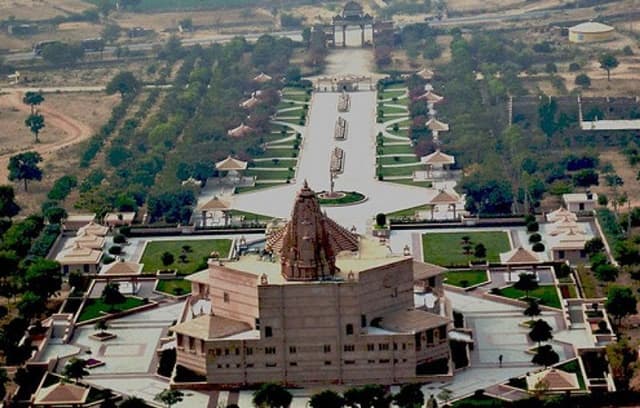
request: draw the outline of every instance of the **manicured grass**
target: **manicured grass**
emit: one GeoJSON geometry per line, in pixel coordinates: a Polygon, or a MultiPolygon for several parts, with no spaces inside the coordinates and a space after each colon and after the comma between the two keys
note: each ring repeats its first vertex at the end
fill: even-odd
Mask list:
{"type": "Polygon", "coordinates": [[[427,262],[443,266],[467,265],[469,261],[478,260],[472,255],[465,255],[463,248],[462,237],[466,236],[469,237],[472,248],[481,242],[485,247],[487,251],[487,261],[496,263],[499,259],[499,253],[511,250],[507,233],[502,231],[483,231],[481,232],[432,233],[422,235],[424,259],[427,262]]]}
{"type": "MultiPolygon", "coordinates": [[[[380,106],[379,104],[378,109],[378,114],[381,110],[385,115],[397,113],[403,113],[408,115],[408,110],[405,108],[403,108],[395,106],[384,105],[380,106]]],[[[391,104],[395,104],[397,103],[393,103],[391,104]]]]}
{"type": "Polygon", "coordinates": [[[244,173],[248,176],[256,176],[263,179],[280,179],[285,180],[294,176],[294,172],[287,169],[270,171],[272,170],[263,170],[249,169],[244,173]]]}
{"type": "Polygon", "coordinates": [[[351,192],[345,192],[345,195],[343,197],[332,199],[334,198],[319,198],[320,205],[341,205],[355,203],[363,200],[365,197],[364,195],[358,192],[353,191],[351,192]]]}
{"type": "MultiPolygon", "coordinates": [[[[536,289],[529,292],[529,297],[540,299],[540,304],[561,309],[561,303],[558,297],[555,286],[551,285],[547,285],[545,286],[540,286],[536,289]]],[[[502,296],[514,299],[520,299],[526,296],[526,292],[516,289],[512,286],[503,289],[500,289],[499,294],[502,296]]]]}
{"type": "Polygon", "coordinates": [[[254,186],[244,187],[236,187],[235,192],[235,194],[240,194],[244,193],[251,192],[267,188],[285,185],[285,183],[259,183],[254,186]]]}
{"type": "Polygon", "coordinates": [[[382,148],[382,153],[380,153],[384,155],[393,154],[412,154],[415,152],[410,144],[405,144],[403,145],[384,145],[382,148]]]}
{"type": "Polygon", "coordinates": [[[302,119],[297,112],[293,111],[290,115],[286,112],[282,113],[280,117],[276,116],[275,120],[281,122],[302,126],[305,124],[306,120],[303,116],[302,119]],[[292,118],[288,118],[291,116],[292,118]]]}
{"type": "Polygon", "coordinates": [[[170,241],[154,241],[147,243],[145,250],[142,256],[141,263],[144,263],[143,273],[151,274],[162,269],[176,269],[180,275],[188,275],[202,269],[206,268],[206,260],[213,251],[218,252],[222,258],[227,258],[231,247],[232,241],[228,239],[208,239],[206,240],[192,240],[186,241],[182,240],[170,241]],[[174,263],[166,267],[162,264],[161,257],[164,252],[172,253],[175,259],[174,263]],[[187,253],[187,259],[184,263],[179,259],[183,245],[189,245],[191,248],[191,252],[187,253]]]}
{"type": "Polygon", "coordinates": [[[269,146],[261,157],[265,158],[278,157],[287,157],[296,158],[298,155],[298,151],[292,148],[291,145],[286,145],[282,147],[278,146],[269,146]]]}
{"type": "Polygon", "coordinates": [[[244,211],[236,210],[231,210],[227,213],[233,217],[238,217],[243,216],[247,222],[248,221],[267,222],[273,219],[274,217],[244,211]]]}
{"type": "MultiPolygon", "coordinates": [[[[391,128],[387,128],[386,131],[390,134],[392,135],[401,137],[406,138],[407,141],[411,141],[410,140],[408,136],[408,130],[406,129],[399,129],[395,131],[391,128]]],[[[393,139],[386,137],[382,136],[384,137],[384,141],[391,142],[396,142],[401,141],[397,139],[393,139]]],[[[391,120],[394,118],[388,118],[384,120],[382,121],[391,120]]]]}
{"type": "Polygon", "coordinates": [[[285,159],[279,159],[275,164],[272,160],[260,161],[254,162],[255,167],[262,168],[284,168],[282,169],[294,168],[296,165],[297,159],[293,158],[289,158],[285,159]]]}
{"type": "Polygon", "coordinates": [[[84,307],[80,313],[78,320],[80,322],[103,316],[105,313],[118,312],[127,310],[144,305],[145,304],[142,299],[131,297],[126,297],[125,302],[117,305],[108,305],[104,303],[102,299],[87,299],[84,307]]]}
{"type": "Polygon", "coordinates": [[[282,97],[282,99],[287,100],[291,100],[299,102],[307,102],[310,100],[310,96],[306,95],[307,94],[302,94],[284,93],[282,97]]]}
{"type": "Polygon", "coordinates": [[[413,156],[402,156],[382,157],[377,159],[378,163],[383,165],[396,164],[412,163],[416,163],[416,165],[420,162],[415,155],[413,156]]]}
{"type": "Polygon", "coordinates": [[[399,97],[403,95],[405,91],[405,89],[388,89],[390,90],[385,90],[379,94],[382,97],[379,99],[383,100],[390,99],[394,97],[399,97]]]}
{"type": "Polygon", "coordinates": [[[181,295],[190,293],[191,289],[191,282],[187,280],[183,279],[160,279],[155,289],[161,292],[179,296],[181,295]]]}
{"type": "Polygon", "coordinates": [[[386,214],[388,218],[396,218],[411,217],[415,217],[418,211],[428,211],[431,206],[427,204],[418,206],[412,207],[396,211],[386,214]]]}
{"type": "Polygon", "coordinates": [[[393,176],[409,176],[413,175],[414,171],[426,170],[426,166],[420,164],[413,166],[391,167],[382,167],[381,172],[384,177],[393,176]]]}
{"type": "Polygon", "coordinates": [[[396,180],[387,180],[387,182],[412,186],[426,188],[431,188],[432,186],[432,182],[428,181],[417,181],[417,182],[410,179],[400,179],[396,180]]]}
{"type": "Polygon", "coordinates": [[[455,402],[452,405],[453,408],[460,407],[500,407],[504,406],[504,402],[498,399],[482,395],[484,396],[471,396],[455,402]]]}
{"type": "Polygon", "coordinates": [[[580,278],[581,285],[584,297],[587,298],[597,298],[601,296],[598,290],[598,282],[595,277],[592,271],[588,269],[583,266],[579,266],[576,270],[580,278]]]}
{"type": "Polygon", "coordinates": [[[465,271],[449,271],[444,274],[445,280],[447,284],[464,288],[476,285],[488,281],[487,274],[485,270],[469,270],[465,271]]]}

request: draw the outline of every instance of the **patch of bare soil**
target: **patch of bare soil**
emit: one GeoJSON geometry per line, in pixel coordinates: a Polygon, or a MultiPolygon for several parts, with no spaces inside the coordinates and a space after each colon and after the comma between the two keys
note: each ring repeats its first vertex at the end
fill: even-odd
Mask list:
{"type": "Polygon", "coordinates": [[[13,16],[17,19],[26,20],[40,20],[49,19],[56,16],[65,15],[73,13],[79,13],[92,7],[91,5],[80,0],[0,0],[0,16],[13,16]]]}
{"type": "MultiPolygon", "coordinates": [[[[38,183],[31,183],[29,193],[22,192],[21,186],[17,186],[16,190],[18,199],[23,208],[34,210],[38,208],[55,179],[65,174],[74,174],[78,168],[80,150],[77,145],[91,136],[109,117],[112,107],[118,103],[118,96],[112,96],[106,97],[101,94],[60,94],[58,95],[45,95],[45,101],[38,109],[45,117],[46,126],[41,135],[42,143],[37,144],[33,143],[33,136],[29,134],[19,145],[19,136],[7,132],[7,137],[12,138],[15,148],[12,152],[4,151],[0,154],[0,183],[6,183],[8,175],[7,167],[10,156],[23,151],[38,151],[43,157],[44,180],[38,183]]],[[[0,96],[0,109],[20,115],[24,129],[28,132],[23,122],[31,109],[22,103],[22,96],[19,92],[0,96]]],[[[15,124],[16,116],[13,122],[8,121],[6,125],[13,126],[18,130],[19,124],[15,124]]],[[[5,130],[4,123],[0,122],[5,130]]]]}
{"type": "MultiPolygon", "coordinates": [[[[600,153],[600,163],[611,163],[613,166],[617,175],[621,177],[624,183],[622,187],[618,187],[618,193],[625,192],[629,198],[631,207],[640,206],[640,184],[636,179],[638,172],[638,168],[632,167],[625,156],[617,150],[605,150],[600,153]]],[[[600,194],[604,193],[611,199],[616,193],[612,187],[607,186],[606,182],[602,176],[599,182],[599,186],[593,186],[592,190],[600,194]]],[[[624,208],[620,208],[620,212],[624,212],[628,209],[625,204],[624,208]]]]}

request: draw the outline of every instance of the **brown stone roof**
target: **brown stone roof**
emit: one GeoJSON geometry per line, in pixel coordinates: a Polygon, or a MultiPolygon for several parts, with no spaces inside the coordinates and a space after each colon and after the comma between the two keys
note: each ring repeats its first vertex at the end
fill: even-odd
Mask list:
{"type": "Polygon", "coordinates": [[[228,135],[232,137],[242,137],[250,133],[251,132],[253,132],[253,128],[252,128],[248,126],[243,123],[241,123],[238,127],[231,129],[227,132],[228,135]]]}
{"type": "Polygon", "coordinates": [[[225,171],[229,171],[236,170],[234,171],[246,170],[247,166],[247,162],[231,157],[233,156],[228,156],[228,157],[220,161],[215,164],[217,170],[225,171]]]}
{"type": "Polygon", "coordinates": [[[255,81],[261,83],[268,82],[272,80],[272,77],[268,75],[263,72],[261,72],[261,73],[252,79],[255,81]]]}
{"type": "Polygon", "coordinates": [[[74,243],[74,245],[69,249],[61,251],[55,259],[62,265],[80,265],[91,264],[95,265],[99,263],[102,256],[102,251],[96,250],[89,248],[84,248],[78,243],[74,243]]]}
{"type": "Polygon", "coordinates": [[[253,95],[250,98],[240,103],[240,107],[247,109],[251,109],[257,105],[258,103],[259,105],[260,100],[253,95]]]}
{"type": "Polygon", "coordinates": [[[500,259],[502,264],[529,264],[540,263],[541,261],[535,253],[524,248],[521,246],[510,251],[500,254],[500,259]]]}
{"type": "Polygon", "coordinates": [[[559,207],[559,208],[555,210],[550,212],[546,215],[546,219],[551,222],[555,222],[560,220],[563,219],[568,218],[575,221],[577,220],[577,216],[574,213],[563,207],[559,207]]]}
{"type": "Polygon", "coordinates": [[[101,250],[104,246],[105,242],[106,241],[104,237],[88,234],[80,234],[74,238],[70,239],[64,247],[64,249],[68,249],[72,248],[76,246],[76,244],[83,248],[93,249],[97,250],[101,250]]]}
{"type": "Polygon", "coordinates": [[[444,99],[442,96],[438,95],[431,91],[428,91],[423,94],[415,98],[418,100],[422,100],[423,99],[430,103],[431,103],[435,104],[440,102],[444,99]]]}
{"type": "Polygon", "coordinates": [[[220,211],[229,209],[229,205],[221,200],[216,196],[204,204],[200,207],[198,207],[199,210],[212,211],[220,211]]]}
{"type": "Polygon", "coordinates": [[[424,79],[429,80],[433,78],[434,74],[435,73],[431,70],[427,68],[424,68],[419,71],[416,74],[424,79]]]}
{"type": "Polygon", "coordinates": [[[425,280],[431,277],[439,275],[447,271],[447,269],[440,266],[424,262],[414,261],[413,263],[414,281],[425,280]]]}
{"type": "Polygon", "coordinates": [[[41,388],[37,391],[34,403],[37,405],[53,406],[60,405],[79,405],[85,403],[89,394],[89,387],[85,387],[70,383],[59,382],[48,387],[41,388]]]}
{"type": "Polygon", "coordinates": [[[121,276],[140,275],[142,272],[143,264],[132,262],[124,261],[123,258],[103,267],[99,275],[121,276]]]}
{"type": "Polygon", "coordinates": [[[105,214],[104,221],[106,223],[120,223],[118,222],[127,223],[132,223],[135,218],[136,213],[132,211],[130,212],[110,212],[105,214]]]}
{"type": "Polygon", "coordinates": [[[426,127],[430,130],[435,131],[449,131],[449,125],[434,118],[430,118],[426,123],[426,127]]]}
{"type": "Polygon", "coordinates": [[[527,386],[528,390],[532,391],[536,389],[537,384],[542,382],[549,391],[559,391],[578,390],[580,388],[576,373],[569,373],[556,368],[549,368],[537,373],[529,374],[526,378],[527,386]]]}
{"type": "Polygon", "coordinates": [[[439,149],[434,152],[421,158],[421,162],[427,164],[435,165],[454,164],[455,160],[454,156],[446,154],[442,152],[439,149]]]}
{"type": "Polygon", "coordinates": [[[440,190],[438,194],[428,203],[431,204],[451,204],[458,203],[460,200],[459,196],[454,192],[448,192],[444,190],[440,190]]]}
{"type": "Polygon", "coordinates": [[[79,229],[77,235],[89,235],[104,236],[108,234],[109,228],[96,223],[92,221],[87,224],[79,229]]]}
{"type": "Polygon", "coordinates": [[[381,319],[380,327],[386,330],[401,333],[415,333],[449,324],[450,320],[436,314],[421,310],[403,310],[386,314],[381,319]]]}
{"type": "Polygon", "coordinates": [[[236,334],[252,329],[247,323],[218,316],[212,315],[203,315],[174,326],[171,328],[174,332],[198,339],[209,340],[227,337],[236,334]]]}

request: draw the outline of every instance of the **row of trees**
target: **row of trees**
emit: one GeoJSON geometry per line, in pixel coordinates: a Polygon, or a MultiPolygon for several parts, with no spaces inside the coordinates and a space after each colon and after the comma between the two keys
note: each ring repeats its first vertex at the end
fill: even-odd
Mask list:
{"type": "MultiPolygon", "coordinates": [[[[389,408],[392,403],[401,408],[422,408],[425,404],[425,397],[421,389],[421,384],[404,384],[397,394],[391,394],[388,388],[380,385],[368,385],[348,389],[342,395],[332,390],[325,390],[312,395],[309,401],[309,406],[313,408],[339,408],[348,407],[371,408],[389,408]]],[[[291,404],[292,395],[285,387],[275,383],[266,383],[253,393],[253,404],[258,408],[287,408],[291,404]]],[[[433,395],[428,398],[426,406],[430,408],[437,408],[437,402],[433,395]]]]}

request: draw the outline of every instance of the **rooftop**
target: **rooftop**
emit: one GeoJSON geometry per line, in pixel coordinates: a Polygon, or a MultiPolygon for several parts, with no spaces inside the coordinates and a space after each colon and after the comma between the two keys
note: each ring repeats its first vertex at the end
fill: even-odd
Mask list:
{"type": "Polygon", "coordinates": [[[536,390],[539,383],[543,383],[549,391],[561,391],[578,390],[580,388],[576,373],[569,373],[556,368],[549,368],[539,372],[530,374],[526,376],[527,388],[529,390],[536,390]]]}
{"type": "Polygon", "coordinates": [[[203,340],[208,340],[222,338],[251,330],[251,327],[246,323],[218,316],[205,314],[172,327],[172,330],[179,334],[185,334],[203,340]]]}
{"type": "Polygon", "coordinates": [[[450,320],[435,314],[421,310],[417,310],[412,310],[400,311],[389,313],[384,315],[380,324],[380,328],[398,333],[409,333],[413,334],[418,332],[448,324],[450,320]]]}
{"type": "Polygon", "coordinates": [[[89,393],[89,388],[70,383],[60,382],[47,387],[43,387],[38,390],[35,397],[34,403],[38,405],[49,405],[53,406],[72,405],[78,405],[86,403],[89,393]]]}
{"type": "Polygon", "coordinates": [[[602,23],[590,21],[588,22],[581,23],[570,28],[571,31],[583,33],[602,33],[614,31],[614,27],[602,23]]]}
{"type": "Polygon", "coordinates": [[[565,203],[577,203],[591,201],[597,201],[598,197],[597,193],[569,193],[564,195],[563,193],[562,198],[565,203]]]}

